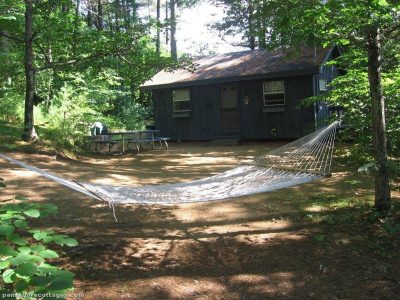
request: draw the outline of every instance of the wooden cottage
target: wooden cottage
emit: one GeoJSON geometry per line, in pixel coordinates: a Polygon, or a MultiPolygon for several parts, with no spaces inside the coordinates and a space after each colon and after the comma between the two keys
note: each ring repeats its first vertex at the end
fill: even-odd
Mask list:
{"type": "Polygon", "coordinates": [[[330,82],[338,73],[335,67],[323,64],[339,56],[338,49],[304,48],[300,50],[281,50],[270,52],[254,50],[208,56],[194,60],[195,72],[180,69],[173,72],[161,71],[143,85],[143,89],[152,91],[154,111],[155,127],[160,130],[160,134],[179,141],[198,141],[234,138],[249,140],[274,139],[288,139],[297,138],[315,129],[321,118],[326,112],[326,107],[319,105],[300,107],[302,100],[326,91],[330,82]]]}

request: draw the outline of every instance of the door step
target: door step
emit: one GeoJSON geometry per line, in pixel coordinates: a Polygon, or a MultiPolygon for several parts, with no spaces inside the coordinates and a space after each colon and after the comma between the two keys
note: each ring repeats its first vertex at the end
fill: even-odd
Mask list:
{"type": "Polygon", "coordinates": [[[242,139],[240,137],[236,136],[220,136],[208,142],[209,145],[220,146],[225,146],[238,145],[242,143],[242,139]]]}

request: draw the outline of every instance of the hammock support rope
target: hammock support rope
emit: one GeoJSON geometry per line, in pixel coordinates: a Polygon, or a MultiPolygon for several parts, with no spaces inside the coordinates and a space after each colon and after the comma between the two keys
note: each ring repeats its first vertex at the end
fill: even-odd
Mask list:
{"type": "Polygon", "coordinates": [[[117,204],[158,204],[165,205],[212,201],[267,192],[309,182],[329,176],[331,166],[336,130],[339,122],[335,122],[330,125],[293,142],[257,157],[250,163],[240,165],[233,169],[211,177],[184,183],[157,185],[151,185],[135,187],[103,185],[71,181],[60,177],[1,154],[0,157],[29,170],[39,174],[93,198],[106,201],[113,206],[117,204]]]}

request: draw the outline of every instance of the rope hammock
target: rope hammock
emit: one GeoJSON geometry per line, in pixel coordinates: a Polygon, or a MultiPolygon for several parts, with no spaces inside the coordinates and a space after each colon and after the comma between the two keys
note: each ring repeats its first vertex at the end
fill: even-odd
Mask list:
{"type": "Polygon", "coordinates": [[[118,204],[159,204],[164,205],[211,201],[271,191],[317,180],[330,175],[330,170],[334,146],[335,135],[338,122],[334,122],[330,125],[314,132],[302,138],[257,157],[250,164],[243,164],[223,173],[210,177],[185,183],[157,185],[150,185],[138,187],[115,186],[103,185],[71,181],[57,176],[4,155],[0,153],[0,157],[29,170],[39,174],[98,200],[108,201],[111,206],[118,204]]]}

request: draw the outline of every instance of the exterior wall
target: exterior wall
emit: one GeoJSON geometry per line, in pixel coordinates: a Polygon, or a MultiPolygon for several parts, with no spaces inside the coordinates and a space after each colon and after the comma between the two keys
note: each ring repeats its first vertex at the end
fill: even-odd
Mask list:
{"type": "MultiPolygon", "coordinates": [[[[314,95],[313,82],[313,75],[301,76],[271,79],[267,80],[285,80],[285,109],[281,112],[264,112],[263,95],[263,79],[231,83],[237,87],[239,102],[240,125],[241,129],[239,137],[248,140],[271,139],[289,139],[301,137],[314,129],[314,109],[310,107],[300,109],[301,100],[314,95]],[[243,103],[246,95],[251,99],[248,104],[243,103]]],[[[196,141],[216,139],[222,135],[220,128],[220,92],[222,85],[218,84],[211,85],[190,86],[191,100],[191,114],[183,117],[174,116],[172,104],[172,88],[166,89],[153,90],[153,98],[155,125],[160,131],[160,135],[169,137],[174,140],[189,141],[196,141]]]]}
{"type": "MultiPolygon", "coordinates": [[[[332,65],[325,65],[325,64],[320,67],[320,73],[314,76],[314,95],[318,96],[326,91],[320,91],[319,84],[319,79],[325,79],[327,82],[328,88],[327,86],[327,91],[330,91],[332,89],[329,85],[334,79],[340,75],[340,72],[336,66],[332,65]]],[[[315,104],[315,127],[318,128],[322,127],[326,125],[326,119],[331,113],[327,103],[322,101],[315,104]]],[[[336,52],[338,51],[334,51],[327,57],[326,62],[330,62],[340,55],[336,52]]]]}

